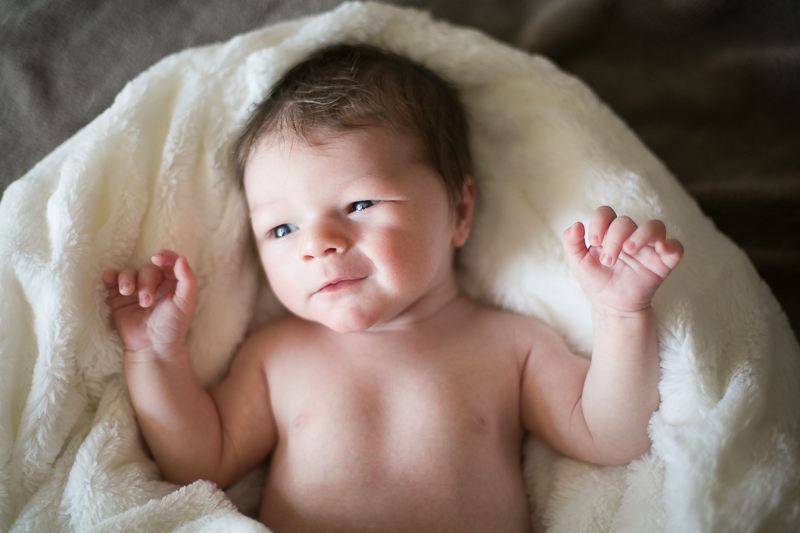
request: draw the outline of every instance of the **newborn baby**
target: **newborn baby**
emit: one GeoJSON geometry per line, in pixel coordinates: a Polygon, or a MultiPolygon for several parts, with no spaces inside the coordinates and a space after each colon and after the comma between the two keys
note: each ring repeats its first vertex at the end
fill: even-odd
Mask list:
{"type": "Polygon", "coordinates": [[[639,226],[605,206],[595,211],[587,232],[579,222],[563,232],[563,244],[571,267],[592,304],[594,336],[592,362],[571,352],[555,331],[535,320],[483,306],[460,293],[454,277],[454,253],[468,239],[477,192],[471,173],[466,121],[454,89],[433,73],[407,59],[370,47],[339,45],[316,52],[285,75],[253,113],[236,146],[237,165],[250,210],[255,243],[270,285],[290,314],[255,331],[241,346],[225,379],[208,392],[197,386],[185,339],[195,311],[196,279],[185,257],[163,249],[144,267],[102,274],[117,327],[126,347],[125,373],[140,428],[165,478],[180,485],[207,478],[223,488],[267,458],[271,459],[259,519],[275,531],[378,531],[525,532],[531,528],[521,468],[521,446],[526,430],[566,455],[600,464],[626,464],[649,449],[647,423],[658,406],[659,361],[651,297],[683,256],[681,244],[666,237],[663,223],[652,220],[639,226]]]}

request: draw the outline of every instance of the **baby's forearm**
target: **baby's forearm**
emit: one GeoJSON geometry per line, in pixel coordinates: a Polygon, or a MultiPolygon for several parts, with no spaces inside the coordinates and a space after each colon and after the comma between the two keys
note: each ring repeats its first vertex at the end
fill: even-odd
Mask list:
{"type": "Polygon", "coordinates": [[[632,313],[619,313],[600,308],[593,308],[594,345],[591,365],[584,384],[581,406],[587,427],[591,434],[601,463],[626,463],[636,458],[649,449],[651,443],[647,431],[649,419],[659,404],[658,384],[660,377],[660,365],[654,315],[651,307],[632,313]]]}
{"type": "Polygon", "coordinates": [[[223,485],[228,481],[221,478],[222,464],[222,429],[217,409],[211,396],[199,386],[193,374],[188,350],[184,347],[167,357],[152,357],[145,354],[126,354],[125,365],[126,378],[132,401],[142,433],[166,480],[179,484],[188,484],[198,479],[207,479],[223,485]]]}

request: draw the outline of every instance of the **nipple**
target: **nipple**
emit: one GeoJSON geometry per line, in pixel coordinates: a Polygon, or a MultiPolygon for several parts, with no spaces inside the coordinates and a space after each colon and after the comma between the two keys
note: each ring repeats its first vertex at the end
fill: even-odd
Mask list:
{"type": "Polygon", "coordinates": [[[472,415],[472,421],[481,432],[488,432],[489,427],[486,418],[480,415],[472,415]]]}
{"type": "Polygon", "coordinates": [[[303,429],[307,422],[308,417],[308,413],[303,413],[295,417],[291,425],[292,432],[300,431],[299,430],[303,429]]]}

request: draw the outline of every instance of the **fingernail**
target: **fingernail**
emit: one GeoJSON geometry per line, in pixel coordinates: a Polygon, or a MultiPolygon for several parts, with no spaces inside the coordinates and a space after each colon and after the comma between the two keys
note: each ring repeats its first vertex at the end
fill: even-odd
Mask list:
{"type": "Polygon", "coordinates": [[[140,304],[142,307],[146,307],[150,304],[151,300],[151,299],[150,295],[146,294],[144,294],[140,296],[140,304]]]}
{"type": "Polygon", "coordinates": [[[595,235],[592,235],[590,238],[590,243],[592,246],[596,246],[599,245],[599,236],[595,235]]]}
{"type": "Polygon", "coordinates": [[[124,282],[122,283],[121,292],[127,292],[131,290],[131,286],[130,282],[124,282]]]}
{"type": "Polygon", "coordinates": [[[636,243],[632,241],[627,241],[624,245],[624,247],[626,251],[631,252],[635,249],[636,245],[636,243]]]}
{"type": "Polygon", "coordinates": [[[607,254],[603,253],[605,254],[602,254],[600,259],[601,263],[607,266],[611,266],[612,262],[612,258],[607,254]]]}

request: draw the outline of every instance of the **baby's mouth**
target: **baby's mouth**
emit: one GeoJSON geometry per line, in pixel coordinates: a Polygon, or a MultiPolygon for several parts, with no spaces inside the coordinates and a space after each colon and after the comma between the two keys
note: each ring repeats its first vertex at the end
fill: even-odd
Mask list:
{"type": "Polygon", "coordinates": [[[332,281],[328,283],[318,290],[317,293],[325,293],[336,292],[345,289],[354,285],[361,281],[365,280],[368,277],[364,276],[366,277],[343,279],[340,279],[332,281]]]}

